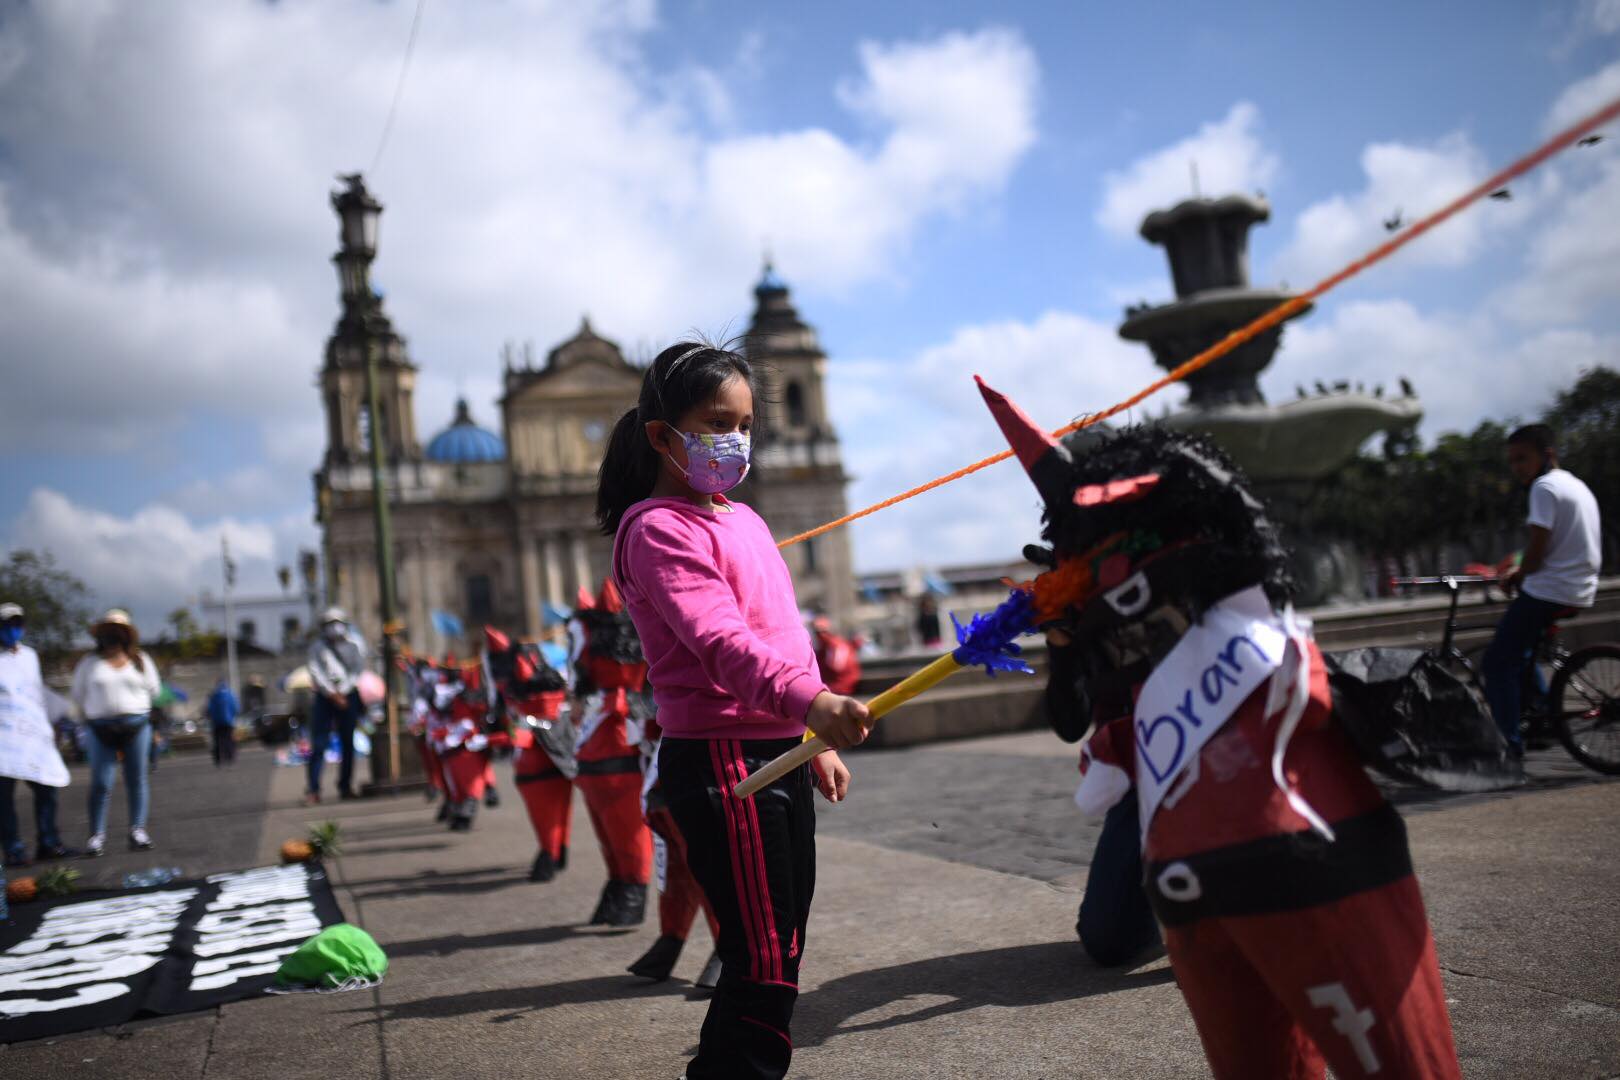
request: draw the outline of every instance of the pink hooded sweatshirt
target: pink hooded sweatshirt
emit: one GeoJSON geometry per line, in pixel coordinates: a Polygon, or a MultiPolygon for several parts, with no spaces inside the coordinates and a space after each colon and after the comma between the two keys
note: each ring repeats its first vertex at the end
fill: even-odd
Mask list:
{"type": "Polygon", "coordinates": [[[732,508],[730,513],[705,510],[682,498],[653,498],[635,504],[626,512],[615,537],[613,572],[642,643],[662,729],[674,737],[764,739],[801,736],[809,706],[825,686],[817,671],[812,642],[800,618],[791,578],[766,524],[751,508],[716,497],[715,502],[732,508]]]}

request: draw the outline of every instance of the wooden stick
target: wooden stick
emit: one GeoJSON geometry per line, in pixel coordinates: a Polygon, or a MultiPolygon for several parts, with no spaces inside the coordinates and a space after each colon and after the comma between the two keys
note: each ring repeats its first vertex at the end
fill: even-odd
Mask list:
{"type": "MultiPolygon", "coordinates": [[[[871,723],[963,668],[952,654],[945,654],[868,702],[871,723]]],[[[819,736],[815,736],[768,763],[736,786],[734,794],[740,798],[748,798],[769,784],[804,764],[831,747],[819,736]]]]}

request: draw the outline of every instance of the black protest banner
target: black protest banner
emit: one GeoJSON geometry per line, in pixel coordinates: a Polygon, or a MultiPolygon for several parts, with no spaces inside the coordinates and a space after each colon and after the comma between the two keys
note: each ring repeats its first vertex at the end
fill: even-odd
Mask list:
{"type": "Polygon", "coordinates": [[[136,1017],[200,1010],[263,993],[283,959],[326,926],[343,920],[325,873],[316,865],[261,868],[146,889],[78,895],[49,902],[13,906],[11,923],[0,923],[0,1044],[120,1024],[136,1017]]]}

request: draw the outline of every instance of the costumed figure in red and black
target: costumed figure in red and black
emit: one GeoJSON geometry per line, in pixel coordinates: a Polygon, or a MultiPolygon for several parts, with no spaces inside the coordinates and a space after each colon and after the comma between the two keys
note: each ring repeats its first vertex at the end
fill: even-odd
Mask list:
{"type": "MultiPolygon", "coordinates": [[[[627,969],[630,973],[656,981],[669,979],[700,910],[705,916],[712,943],[719,940],[719,926],[706,897],[688,865],[685,844],[669,808],[667,798],[657,773],[658,747],[662,734],[650,690],[631,695],[632,714],[641,718],[643,763],[642,808],[654,842],[654,874],[658,889],[659,937],[650,948],[627,969]]],[[[693,986],[702,989],[715,989],[721,973],[721,961],[717,950],[713,950],[693,986]]]]}
{"type": "Polygon", "coordinates": [[[429,741],[428,732],[437,705],[436,692],[440,682],[440,673],[430,660],[423,658],[402,659],[400,665],[405,676],[410,705],[407,731],[416,747],[427,784],[425,795],[427,801],[440,801],[440,821],[448,818],[449,810],[440,763],[429,741]]]}
{"type": "Polygon", "coordinates": [[[463,669],[450,667],[447,662],[444,681],[437,690],[437,696],[442,703],[431,715],[427,733],[429,745],[440,761],[449,812],[449,828],[453,831],[470,831],[481,803],[485,801],[491,774],[491,761],[494,751],[511,744],[501,719],[491,708],[481,671],[478,667],[463,669]]]}
{"type": "Polygon", "coordinates": [[[502,633],[485,628],[486,664],[501,707],[511,722],[514,780],[536,836],[538,851],[530,870],[530,881],[550,882],[567,864],[572,808],[572,782],[579,770],[575,754],[575,729],[569,721],[567,699],[569,686],[566,674],[549,665],[537,645],[513,642],[502,633]]]}
{"type": "Polygon", "coordinates": [[[1096,438],[1075,452],[1051,440],[1011,402],[981,383],[985,399],[1046,504],[1044,546],[1025,549],[1045,569],[1034,583],[1036,613],[1055,648],[1076,650],[1064,663],[1083,672],[1082,690],[1122,678],[1135,686],[1133,710],[1097,729],[1083,747],[1078,804],[1098,816],[1126,798],[1137,802],[1144,887],[1164,932],[1168,953],[1216,1078],[1322,1077],[1328,1064],[1338,1077],[1451,1078],[1460,1076],[1432,939],[1401,819],[1370,780],[1346,727],[1336,718],[1328,671],[1309,626],[1289,605],[1292,584],[1277,530],[1233,463],[1205,439],[1154,428],[1136,428],[1096,438]]]}
{"type": "Polygon", "coordinates": [[[835,632],[831,620],[825,616],[816,616],[811,623],[814,652],[821,677],[832,693],[848,696],[854,694],[862,675],[858,641],[843,637],[835,632]]]}
{"type": "Polygon", "coordinates": [[[575,668],[575,692],[582,698],[577,728],[578,785],[583,796],[610,875],[590,921],[592,925],[633,926],[644,921],[647,889],[652,870],[652,838],[642,815],[641,719],[632,714],[631,697],[645,694],[647,666],[640,642],[616,586],[608,579],[594,600],[582,590],[573,619],[581,631],[575,668]]]}

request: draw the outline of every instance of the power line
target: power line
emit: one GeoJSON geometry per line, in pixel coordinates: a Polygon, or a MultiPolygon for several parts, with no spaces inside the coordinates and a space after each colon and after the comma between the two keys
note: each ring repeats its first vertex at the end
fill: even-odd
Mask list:
{"type": "Polygon", "coordinates": [[[418,36],[418,32],[426,0],[418,0],[415,11],[406,48],[392,101],[378,145],[368,173],[375,174],[377,168],[393,128],[410,64],[418,36]]]}

